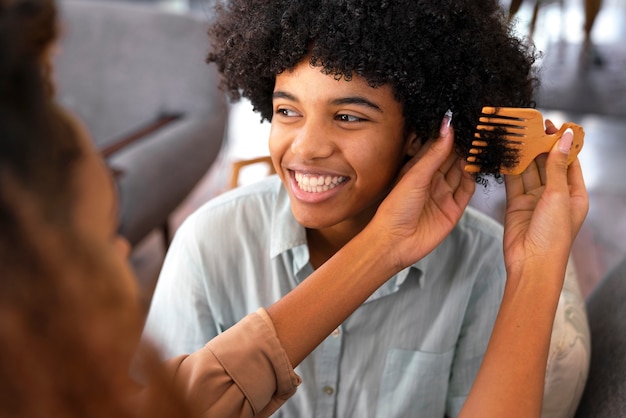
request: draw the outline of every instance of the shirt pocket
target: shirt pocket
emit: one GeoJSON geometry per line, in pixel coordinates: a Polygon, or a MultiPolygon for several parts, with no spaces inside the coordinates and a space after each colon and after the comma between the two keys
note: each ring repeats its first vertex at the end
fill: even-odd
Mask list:
{"type": "Polygon", "coordinates": [[[381,418],[404,417],[418,417],[422,418],[431,417],[442,418],[445,413],[446,398],[454,349],[440,354],[398,349],[389,349],[382,377],[376,416],[381,418]]]}

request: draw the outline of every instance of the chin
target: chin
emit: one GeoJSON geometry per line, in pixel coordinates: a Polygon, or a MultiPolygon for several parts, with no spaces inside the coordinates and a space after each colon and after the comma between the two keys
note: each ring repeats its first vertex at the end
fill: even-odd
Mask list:
{"type": "MultiPolygon", "coordinates": [[[[297,204],[292,204],[291,206],[293,215],[299,224],[308,229],[323,229],[334,226],[338,223],[338,219],[328,219],[328,217],[318,216],[321,209],[311,210],[307,210],[300,207],[295,207],[300,205],[297,204]]],[[[323,210],[323,212],[328,212],[327,210],[323,210]]]]}

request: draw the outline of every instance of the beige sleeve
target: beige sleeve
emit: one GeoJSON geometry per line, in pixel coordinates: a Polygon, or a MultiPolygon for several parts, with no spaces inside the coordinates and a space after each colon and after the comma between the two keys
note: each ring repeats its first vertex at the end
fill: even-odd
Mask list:
{"type": "Polygon", "coordinates": [[[195,416],[202,417],[243,417],[268,416],[275,411],[290,397],[294,394],[301,380],[295,373],[277,337],[273,324],[266,311],[261,308],[256,312],[248,315],[235,325],[213,339],[201,349],[190,355],[179,356],[168,361],[166,367],[173,376],[176,384],[181,389],[195,416]]]}

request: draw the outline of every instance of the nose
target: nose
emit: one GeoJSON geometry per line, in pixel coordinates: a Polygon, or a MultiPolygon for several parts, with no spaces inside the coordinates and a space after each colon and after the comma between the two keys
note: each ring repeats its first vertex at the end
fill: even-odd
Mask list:
{"type": "Polygon", "coordinates": [[[334,147],[330,128],[326,126],[323,122],[317,121],[313,118],[309,118],[301,125],[292,142],[290,148],[293,153],[298,156],[304,161],[327,158],[333,154],[334,147]]]}

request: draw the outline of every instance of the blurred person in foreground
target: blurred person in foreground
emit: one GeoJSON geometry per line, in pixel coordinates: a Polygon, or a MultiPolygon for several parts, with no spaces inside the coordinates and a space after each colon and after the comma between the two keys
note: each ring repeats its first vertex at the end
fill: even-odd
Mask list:
{"type": "MultiPolygon", "coordinates": [[[[112,179],[81,124],[53,101],[45,58],[56,37],[56,6],[48,0],[1,1],[0,6],[0,385],[0,416],[45,417],[103,417],[268,416],[294,393],[300,381],[292,369],[392,274],[427,254],[459,217],[474,191],[474,181],[453,152],[452,128],[443,123],[440,137],[430,142],[406,168],[398,182],[367,227],[301,285],[274,304],[247,317],[194,353],[163,362],[150,346],[138,346],[142,322],[135,280],[125,261],[129,247],[117,234],[117,205],[112,179]],[[128,375],[129,365],[138,350],[144,385],[139,384],[128,375]],[[423,236],[420,224],[440,224],[429,236],[423,236]],[[315,306],[302,303],[315,296],[315,306]]],[[[483,366],[461,415],[468,416],[539,416],[551,326],[571,244],[587,211],[587,198],[578,161],[568,168],[565,162],[571,137],[565,136],[549,155],[541,157],[523,175],[506,179],[509,205],[505,237],[508,278],[502,306],[483,366]]]]}

